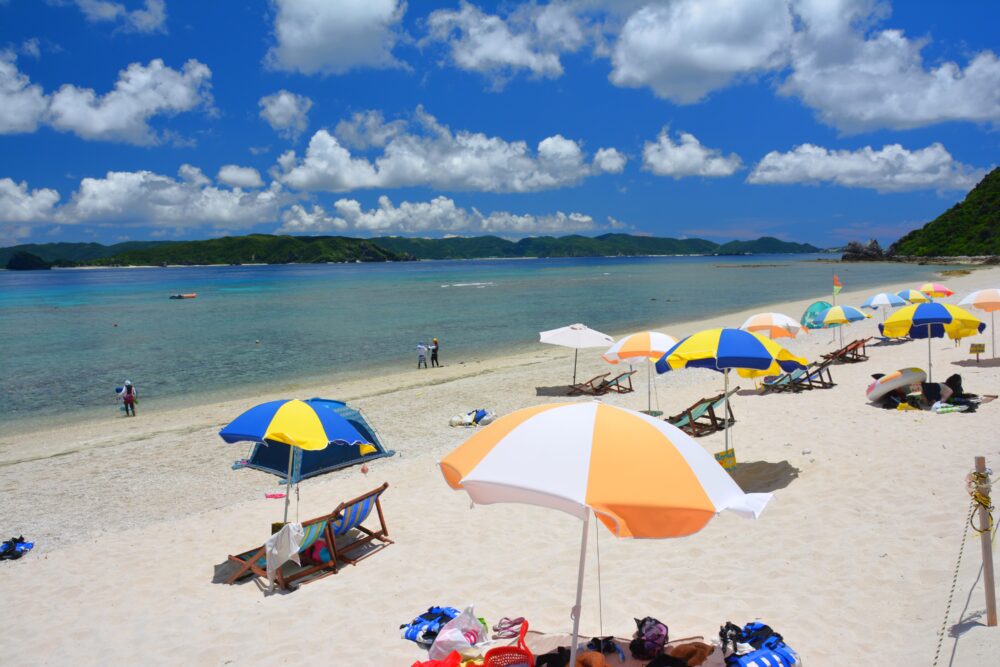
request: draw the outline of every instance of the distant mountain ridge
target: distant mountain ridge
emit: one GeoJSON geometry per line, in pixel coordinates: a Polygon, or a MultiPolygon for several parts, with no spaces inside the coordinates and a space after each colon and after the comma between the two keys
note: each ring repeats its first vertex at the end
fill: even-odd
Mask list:
{"type": "Polygon", "coordinates": [[[108,246],[92,243],[26,244],[0,249],[0,266],[5,266],[14,252],[27,252],[57,266],[120,266],[129,265],[148,266],[208,264],[370,262],[440,259],[518,258],[740,254],[814,253],[822,250],[811,245],[786,242],[772,237],[765,237],[752,241],[734,241],[722,245],[703,239],[681,239],[612,233],[594,237],[577,235],[529,237],[514,241],[491,236],[432,239],[393,236],[365,239],[337,236],[284,236],[260,234],[193,241],[164,241],[130,242],[108,246]]]}

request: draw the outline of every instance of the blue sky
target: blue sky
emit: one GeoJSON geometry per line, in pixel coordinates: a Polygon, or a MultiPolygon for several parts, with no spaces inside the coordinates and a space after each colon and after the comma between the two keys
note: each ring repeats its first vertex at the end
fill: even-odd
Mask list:
{"type": "Polygon", "coordinates": [[[980,0],[887,2],[875,0],[571,0],[526,3],[281,0],[265,3],[97,0],[0,0],[0,245],[27,242],[197,238],[253,232],[377,236],[596,234],[612,231],[721,240],[769,235],[826,246],[872,237],[887,243],[950,207],[998,161],[1000,114],[999,4],[980,0]]]}

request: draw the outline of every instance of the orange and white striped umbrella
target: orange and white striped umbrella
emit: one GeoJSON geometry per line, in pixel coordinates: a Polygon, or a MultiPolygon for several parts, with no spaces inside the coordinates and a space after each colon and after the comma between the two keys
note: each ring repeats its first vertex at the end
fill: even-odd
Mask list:
{"type": "Polygon", "coordinates": [[[669,335],[653,331],[645,331],[631,334],[620,339],[603,354],[602,358],[609,363],[616,364],[620,362],[635,363],[643,359],[655,361],[661,357],[677,343],[677,339],[669,335]]]}
{"type": "Polygon", "coordinates": [[[687,536],[700,530],[718,513],[726,509],[756,518],[770,499],[770,494],[745,494],[718,462],[681,430],[665,422],[634,411],[595,402],[578,402],[528,407],[501,418],[481,430],[439,462],[445,479],[453,489],[464,489],[476,504],[512,502],[549,507],[585,519],[592,510],[606,527],[619,537],[660,538],[687,536]]]}
{"type": "Polygon", "coordinates": [[[780,313],[771,312],[756,314],[747,319],[740,327],[740,329],[774,339],[786,337],[793,338],[797,335],[799,331],[808,332],[797,320],[780,313]]]}

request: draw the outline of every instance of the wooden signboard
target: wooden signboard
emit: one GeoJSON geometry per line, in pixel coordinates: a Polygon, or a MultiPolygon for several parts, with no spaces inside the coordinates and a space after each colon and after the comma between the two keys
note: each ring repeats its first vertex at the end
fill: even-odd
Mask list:
{"type": "Polygon", "coordinates": [[[986,348],[985,343],[974,343],[970,345],[970,354],[975,354],[977,363],[979,362],[979,355],[986,352],[986,348]]]}

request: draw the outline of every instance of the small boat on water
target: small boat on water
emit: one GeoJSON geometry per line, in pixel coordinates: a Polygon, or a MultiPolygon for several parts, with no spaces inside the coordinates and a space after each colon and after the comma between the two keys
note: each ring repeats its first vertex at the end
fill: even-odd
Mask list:
{"type": "Polygon", "coordinates": [[[184,294],[175,294],[168,297],[171,299],[192,299],[197,298],[197,293],[186,293],[184,294]]]}

